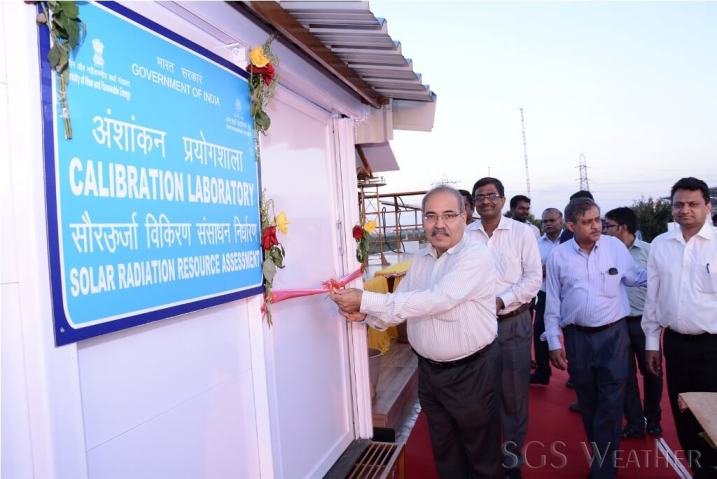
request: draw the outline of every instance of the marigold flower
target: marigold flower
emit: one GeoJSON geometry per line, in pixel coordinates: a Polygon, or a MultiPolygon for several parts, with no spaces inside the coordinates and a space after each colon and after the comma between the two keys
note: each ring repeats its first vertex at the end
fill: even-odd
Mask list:
{"type": "Polygon", "coordinates": [[[376,227],[376,222],[372,220],[370,220],[365,223],[363,227],[369,234],[371,234],[375,231],[376,227]]]}
{"type": "Polygon", "coordinates": [[[259,46],[252,48],[249,54],[249,58],[252,65],[261,68],[265,66],[270,63],[269,59],[265,54],[262,46],[259,46]]]}
{"type": "Polygon", "coordinates": [[[288,226],[289,222],[287,217],[285,213],[284,212],[280,212],[276,217],[276,221],[277,227],[280,232],[285,235],[288,233],[288,226]]]}

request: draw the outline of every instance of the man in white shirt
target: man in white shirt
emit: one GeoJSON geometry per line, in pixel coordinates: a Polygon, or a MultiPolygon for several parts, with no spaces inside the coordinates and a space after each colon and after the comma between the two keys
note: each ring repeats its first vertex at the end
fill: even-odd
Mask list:
{"type": "Polygon", "coordinates": [[[510,200],[509,205],[511,218],[527,225],[531,230],[537,239],[539,239],[541,235],[540,230],[530,220],[531,199],[524,195],[515,195],[510,200]]]}
{"type": "MultiPolygon", "coordinates": [[[[542,337],[545,330],[544,317],[546,307],[545,280],[543,280],[536,299],[535,316],[533,331],[533,344],[537,368],[530,378],[530,384],[548,384],[552,373],[549,360],[549,352],[546,339],[542,337]]],[[[538,239],[538,244],[543,271],[543,278],[545,278],[545,264],[554,247],[560,244],[560,240],[563,224],[563,216],[561,211],[555,208],[547,208],[542,214],[542,222],[545,233],[538,239]]]]}
{"type": "Polygon", "coordinates": [[[419,400],[427,416],[435,462],[441,478],[502,478],[500,439],[500,350],[494,343],[497,335],[495,303],[495,269],[490,251],[484,246],[464,236],[465,222],[464,202],[459,192],[448,186],[440,186],[428,192],[423,199],[423,224],[429,244],[416,253],[410,268],[394,294],[381,294],[352,289],[338,290],[330,295],[350,321],[366,320],[372,327],[382,330],[406,320],[409,342],[419,358],[419,400]]]}
{"type": "Polygon", "coordinates": [[[681,445],[685,451],[695,479],[717,477],[717,452],[698,434],[703,430],[689,411],[681,412],[678,406],[678,394],[685,392],[717,392],[717,233],[710,223],[711,208],[709,190],[705,182],[692,177],[680,179],[671,189],[673,218],[679,227],[660,235],[653,241],[648,262],[648,285],[646,303],[642,324],[646,337],[646,360],[648,369],[652,374],[661,375],[660,335],[664,329],[663,346],[665,358],[668,391],[673,416],[681,445]]]}
{"type": "Polygon", "coordinates": [[[495,308],[498,315],[498,342],[500,346],[502,362],[501,397],[501,426],[503,438],[503,463],[508,478],[520,478],[524,459],[521,452],[527,430],[531,351],[532,318],[528,308],[540,287],[542,280],[542,271],[537,242],[533,232],[523,223],[505,217],[501,214],[505,201],[504,188],[499,179],[487,177],[477,181],[473,188],[475,203],[480,219],[467,227],[466,234],[473,240],[487,246],[494,256],[497,273],[495,308]]]}

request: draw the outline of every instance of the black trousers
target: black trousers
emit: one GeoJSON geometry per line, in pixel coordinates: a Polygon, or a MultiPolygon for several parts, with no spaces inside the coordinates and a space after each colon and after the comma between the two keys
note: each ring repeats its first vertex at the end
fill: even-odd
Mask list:
{"type": "Polygon", "coordinates": [[[588,440],[594,451],[593,461],[590,467],[591,479],[611,479],[615,477],[615,459],[621,438],[625,388],[628,377],[630,348],[626,322],[621,320],[610,328],[597,332],[583,332],[571,326],[564,328],[565,344],[569,370],[576,390],[584,427],[588,440]]]}
{"type": "Polygon", "coordinates": [[[435,462],[439,475],[442,479],[488,479],[501,478],[505,475],[501,466],[500,381],[501,377],[500,350],[496,343],[485,347],[482,354],[475,359],[461,365],[450,367],[437,366],[419,357],[419,376],[418,393],[421,406],[426,413],[435,462]]]}
{"type": "Polygon", "coordinates": [[[645,335],[641,325],[641,316],[626,318],[630,342],[631,353],[630,362],[630,374],[625,395],[625,416],[628,427],[636,429],[644,429],[646,418],[648,426],[659,425],[661,420],[661,410],[660,403],[662,396],[663,381],[661,376],[652,375],[647,370],[645,358],[645,335]],[[638,368],[643,379],[644,399],[644,407],[641,401],[636,372],[638,368]],[[636,369],[635,362],[638,364],[636,369]]]}
{"type": "Polygon", "coordinates": [[[547,341],[541,341],[540,337],[545,330],[545,326],[544,319],[546,303],[546,292],[539,291],[537,297],[537,302],[535,308],[535,319],[533,327],[533,343],[535,354],[535,359],[537,367],[534,373],[536,377],[543,379],[549,379],[552,373],[549,358],[549,350],[547,341]]]}
{"type": "Polygon", "coordinates": [[[705,440],[698,435],[703,429],[689,411],[680,412],[677,402],[678,395],[683,392],[717,392],[717,334],[683,335],[668,329],[664,333],[663,347],[665,356],[668,392],[672,411],[680,443],[685,452],[684,456],[688,458],[689,451],[694,451],[690,465],[695,479],[717,478],[717,450],[711,448],[705,440]]]}

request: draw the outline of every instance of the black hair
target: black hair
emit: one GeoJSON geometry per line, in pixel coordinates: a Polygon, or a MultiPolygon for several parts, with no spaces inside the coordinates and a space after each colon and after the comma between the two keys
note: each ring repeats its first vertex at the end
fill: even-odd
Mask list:
{"type": "Polygon", "coordinates": [[[564,215],[566,221],[574,223],[577,222],[577,218],[584,215],[589,210],[594,207],[599,209],[599,207],[591,198],[579,197],[571,200],[566,207],[564,215]]]}
{"type": "Polygon", "coordinates": [[[515,209],[518,205],[518,204],[522,202],[526,202],[529,204],[531,203],[531,199],[528,197],[524,195],[516,195],[511,198],[510,201],[509,205],[511,210],[515,209]]]}
{"type": "Polygon", "coordinates": [[[498,192],[501,197],[504,197],[505,193],[504,187],[501,181],[495,178],[489,177],[484,177],[475,182],[473,187],[472,194],[475,197],[476,192],[480,187],[492,184],[496,186],[498,192]]]}
{"type": "Polygon", "coordinates": [[[594,198],[591,192],[586,190],[579,190],[571,195],[569,199],[572,200],[578,198],[588,198],[592,200],[594,200],[594,198]]]}
{"type": "Polygon", "coordinates": [[[474,199],[473,197],[469,191],[462,189],[458,189],[459,193],[463,196],[465,200],[467,200],[470,205],[472,210],[475,205],[474,203],[474,199]]]}
{"type": "Polygon", "coordinates": [[[634,211],[628,207],[619,207],[608,211],[605,215],[606,218],[615,221],[618,225],[622,225],[626,226],[629,232],[634,235],[638,228],[638,219],[634,211]]]}
{"type": "Polygon", "coordinates": [[[703,181],[694,177],[684,177],[679,180],[672,186],[670,198],[673,199],[676,192],[678,190],[701,191],[704,199],[707,204],[711,203],[710,202],[710,193],[707,184],[703,181]]]}

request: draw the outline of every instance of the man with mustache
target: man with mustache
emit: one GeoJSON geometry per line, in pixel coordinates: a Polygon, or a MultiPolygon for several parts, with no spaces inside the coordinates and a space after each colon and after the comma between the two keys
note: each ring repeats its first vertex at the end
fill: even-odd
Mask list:
{"type": "Polygon", "coordinates": [[[679,179],[671,189],[672,215],[679,227],[660,235],[653,240],[647,265],[648,275],[647,294],[642,324],[646,339],[646,363],[650,373],[658,376],[662,375],[660,337],[663,330],[662,345],[665,354],[666,378],[672,412],[681,446],[686,452],[695,479],[714,478],[717,474],[717,453],[700,434],[702,428],[689,411],[681,412],[678,405],[678,395],[683,392],[717,392],[717,232],[709,220],[712,209],[709,188],[705,182],[693,177],[679,179]]]}
{"type": "Polygon", "coordinates": [[[465,224],[464,200],[458,191],[448,186],[440,186],[429,191],[422,200],[423,225],[429,244],[417,252],[406,275],[394,294],[382,294],[352,289],[337,290],[330,295],[350,322],[365,320],[373,327],[382,330],[406,320],[409,343],[418,357],[419,399],[427,418],[436,467],[442,479],[502,478],[501,466],[499,398],[500,376],[500,352],[495,342],[497,331],[495,304],[495,270],[491,253],[486,247],[464,236],[465,224]]]}
{"type": "Polygon", "coordinates": [[[502,209],[505,203],[504,186],[497,178],[485,177],[475,183],[473,189],[475,203],[480,219],[467,227],[466,234],[475,241],[487,246],[493,255],[497,272],[495,307],[498,320],[498,341],[500,348],[502,363],[501,392],[501,423],[503,446],[503,464],[506,479],[520,478],[524,459],[521,452],[527,430],[528,420],[528,398],[530,377],[532,320],[529,310],[531,302],[538,292],[542,282],[542,267],[536,238],[530,228],[525,224],[503,216],[502,209]]]}

